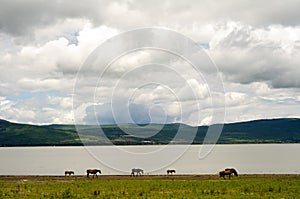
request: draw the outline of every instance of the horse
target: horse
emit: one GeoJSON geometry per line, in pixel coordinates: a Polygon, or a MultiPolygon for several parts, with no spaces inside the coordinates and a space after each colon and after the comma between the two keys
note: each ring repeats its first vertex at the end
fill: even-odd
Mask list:
{"type": "Polygon", "coordinates": [[[97,176],[98,178],[97,173],[101,174],[101,170],[97,169],[87,169],[86,173],[87,171],[87,177],[89,177],[89,174],[93,174],[93,179],[96,174],[96,178],[97,176]]]}
{"type": "Polygon", "coordinates": [[[174,172],[175,173],[177,172],[174,170],[167,170],[167,175],[171,174],[171,176],[174,172]]]}
{"type": "Polygon", "coordinates": [[[74,176],[74,171],[68,170],[66,171],[65,172],[65,176],[69,175],[70,177],[73,173],[74,176]]]}
{"type": "Polygon", "coordinates": [[[224,170],[219,172],[219,176],[224,178],[225,179],[226,174],[230,180],[231,175],[234,174],[236,176],[238,176],[238,174],[236,170],[232,168],[227,168],[224,170]]]}
{"type": "Polygon", "coordinates": [[[131,176],[136,176],[141,175],[140,176],[143,174],[143,170],[139,168],[133,168],[131,174],[131,176]],[[136,175],[135,174],[136,172],[136,175]]]}

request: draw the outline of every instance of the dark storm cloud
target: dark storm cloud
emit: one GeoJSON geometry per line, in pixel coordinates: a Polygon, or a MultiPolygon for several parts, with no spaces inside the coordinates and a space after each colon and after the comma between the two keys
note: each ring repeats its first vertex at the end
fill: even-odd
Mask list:
{"type": "Polygon", "coordinates": [[[51,24],[54,24],[58,21],[65,18],[88,18],[92,20],[101,21],[101,13],[97,13],[97,9],[101,7],[100,6],[101,1],[90,0],[86,1],[80,1],[62,0],[64,1],[56,0],[51,1],[41,0],[30,0],[18,1],[0,0],[0,30],[4,32],[9,34],[16,35],[29,34],[33,32],[35,28],[51,24]]]}
{"type": "Polygon", "coordinates": [[[256,0],[248,1],[215,1],[168,1],[120,1],[92,0],[85,1],[59,0],[45,1],[47,0],[28,0],[20,1],[0,0],[0,30],[8,34],[17,35],[27,34],[33,31],[34,29],[45,25],[54,24],[58,21],[67,18],[86,18],[93,22],[95,26],[103,24],[124,29],[153,25],[192,24],[193,22],[206,23],[214,23],[221,20],[235,20],[254,25],[259,25],[280,24],[290,26],[299,25],[300,13],[298,9],[300,6],[300,1],[294,0],[280,1],[282,0],[268,1],[260,1],[256,0]]]}

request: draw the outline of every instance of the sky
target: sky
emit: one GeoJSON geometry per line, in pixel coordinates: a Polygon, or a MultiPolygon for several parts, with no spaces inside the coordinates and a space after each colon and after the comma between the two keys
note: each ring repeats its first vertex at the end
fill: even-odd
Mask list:
{"type": "MultiPolygon", "coordinates": [[[[167,123],[180,122],[192,125],[202,125],[217,122],[231,122],[270,118],[300,118],[300,23],[299,0],[268,0],[264,1],[252,0],[235,1],[199,0],[184,1],[158,0],[151,1],[141,0],[116,1],[112,0],[89,0],[85,1],[57,0],[48,1],[38,0],[26,0],[22,1],[0,0],[0,118],[15,122],[32,124],[73,123],[91,124],[96,123],[167,123]],[[87,60],[96,49],[110,41],[114,42],[121,35],[129,31],[152,27],[161,28],[188,38],[204,52],[214,66],[212,76],[205,69],[206,65],[198,72],[184,59],[167,51],[152,49],[141,49],[115,57],[110,65],[105,67],[98,63],[97,68],[87,66],[87,60]],[[214,112],[222,112],[220,117],[214,120],[214,112]],[[221,86],[223,90],[214,91],[215,86],[221,86]],[[105,73],[98,73],[105,69],[105,73]],[[213,83],[209,82],[218,79],[213,83]]],[[[107,50],[97,51],[97,56],[111,56],[119,49],[115,46],[116,51],[107,50]]],[[[165,36],[165,48],[172,48],[177,41],[165,36]]],[[[142,34],[137,40],[142,41],[149,39],[142,34]]],[[[122,41],[121,48],[133,41],[122,41]]]]}

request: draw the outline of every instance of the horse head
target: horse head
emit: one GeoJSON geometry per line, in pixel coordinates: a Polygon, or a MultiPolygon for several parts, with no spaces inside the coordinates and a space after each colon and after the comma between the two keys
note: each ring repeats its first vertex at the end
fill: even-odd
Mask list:
{"type": "Polygon", "coordinates": [[[234,169],[232,169],[231,172],[236,176],[238,176],[238,174],[236,170],[234,169]]]}
{"type": "Polygon", "coordinates": [[[226,176],[225,175],[225,171],[220,171],[219,173],[220,177],[226,176]]]}

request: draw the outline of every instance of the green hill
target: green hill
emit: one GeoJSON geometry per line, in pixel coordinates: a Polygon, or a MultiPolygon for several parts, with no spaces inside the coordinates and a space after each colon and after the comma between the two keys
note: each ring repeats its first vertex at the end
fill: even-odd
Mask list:
{"type": "MultiPolygon", "coordinates": [[[[166,144],[170,143],[183,144],[189,144],[189,140],[193,140],[193,144],[202,144],[207,131],[208,126],[193,127],[185,125],[175,124],[165,124],[167,125],[153,124],[140,126],[131,124],[111,125],[102,125],[101,128],[105,134],[99,132],[98,126],[90,125],[81,125],[76,127],[81,130],[78,134],[74,125],[45,125],[41,126],[24,124],[12,123],[4,120],[0,120],[0,146],[46,146],[61,145],[65,146],[76,145],[82,145],[83,142],[86,145],[105,145],[111,142],[118,145],[147,144],[166,144]]],[[[221,135],[218,141],[219,144],[256,143],[300,143],[300,119],[272,119],[268,120],[259,120],[244,122],[225,124],[221,135]]]]}
{"type": "Polygon", "coordinates": [[[60,129],[55,129],[48,126],[38,126],[34,125],[22,124],[12,123],[4,120],[0,120],[0,146],[38,146],[57,145],[55,144],[62,145],[76,145],[81,144],[80,140],[76,132],[77,131],[72,131],[60,129]]]}

